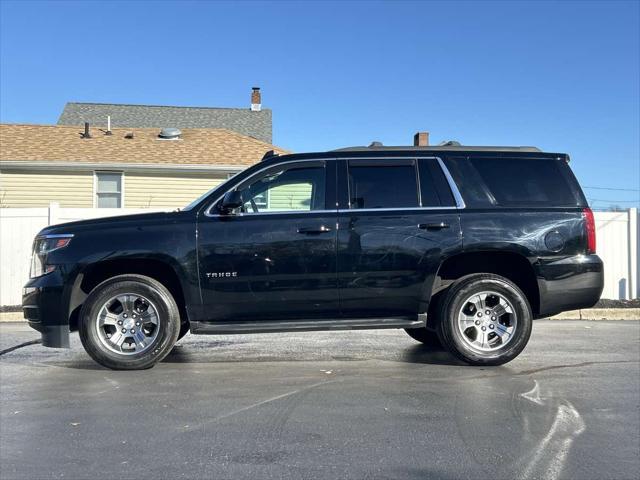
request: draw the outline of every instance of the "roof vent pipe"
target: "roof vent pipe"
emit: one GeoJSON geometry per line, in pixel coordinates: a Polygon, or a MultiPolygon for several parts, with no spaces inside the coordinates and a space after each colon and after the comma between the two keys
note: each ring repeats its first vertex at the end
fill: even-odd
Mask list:
{"type": "Polygon", "coordinates": [[[86,139],[90,139],[91,138],[90,131],[90,126],[89,122],[85,122],[84,125],[84,132],[82,136],[82,138],[86,139]]]}
{"type": "Polygon", "coordinates": [[[107,116],[107,129],[105,133],[105,135],[112,135],[111,126],[111,120],[110,116],[107,116]]]}

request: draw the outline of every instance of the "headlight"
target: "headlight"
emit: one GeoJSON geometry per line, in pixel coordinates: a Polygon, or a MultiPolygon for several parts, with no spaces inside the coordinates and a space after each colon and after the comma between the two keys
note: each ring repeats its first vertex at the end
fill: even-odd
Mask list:
{"type": "Polygon", "coordinates": [[[35,278],[51,272],[55,270],[55,266],[47,265],[47,257],[50,252],[66,247],[74,236],[71,234],[53,234],[51,235],[45,235],[36,237],[33,244],[32,259],[31,264],[30,277],[35,278]]]}

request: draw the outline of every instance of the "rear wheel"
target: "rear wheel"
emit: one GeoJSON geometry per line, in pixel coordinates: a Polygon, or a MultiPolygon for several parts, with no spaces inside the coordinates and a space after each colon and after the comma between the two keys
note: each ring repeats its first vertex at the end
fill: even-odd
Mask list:
{"type": "Polygon", "coordinates": [[[88,296],[81,310],[79,326],[79,334],[85,350],[95,361],[108,368],[129,370],[150,368],[167,355],[175,343],[180,332],[180,317],[176,303],[167,289],[154,279],[140,275],[122,275],[110,279],[97,286],[88,296]]]}
{"type": "Polygon", "coordinates": [[[506,278],[491,274],[473,274],[457,280],[447,291],[441,304],[440,321],[438,327],[438,334],[443,345],[454,355],[464,361],[473,365],[500,365],[508,362],[521,353],[530,338],[532,324],[532,312],[526,297],[516,285],[506,278]]]}

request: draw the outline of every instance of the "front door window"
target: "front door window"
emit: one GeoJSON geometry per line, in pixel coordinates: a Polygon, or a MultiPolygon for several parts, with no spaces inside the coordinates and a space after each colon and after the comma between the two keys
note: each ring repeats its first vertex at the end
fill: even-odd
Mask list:
{"type": "Polygon", "coordinates": [[[263,213],[292,212],[321,210],[325,209],[325,166],[301,166],[284,169],[278,169],[269,171],[252,180],[250,184],[240,187],[244,203],[240,211],[248,213],[263,213]]]}

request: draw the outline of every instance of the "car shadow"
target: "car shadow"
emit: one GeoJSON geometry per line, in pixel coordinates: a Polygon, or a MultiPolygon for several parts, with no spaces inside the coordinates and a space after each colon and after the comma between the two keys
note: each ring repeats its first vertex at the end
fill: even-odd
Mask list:
{"type": "Polygon", "coordinates": [[[441,347],[428,346],[420,344],[409,348],[404,351],[401,357],[402,361],[409,363],[456,366],[468,366],[466,364],[441,347]]]}
{"type": "MultiPolygon", "coordinates": [[[[331,361],[348,361],[379,360],[398,361],[408,363],[453,366],[468,366],[441,347],[428,346],[420,344],[402,350],[398,350],[396,354],[381,356],[372,350],[370,356],[366,357],[347,355],[331,355],[331,361]]],[[[280,357],[268,355],[257,357],[248,357],[210,358],[200,349],[193,350],[189,345],[177,344],[161,363],[222,363],[245,362],[261,362],[268,361],[272,362],[289,361],[326,361],[325,357],[316,359],[302,358],[296,359],[289,356],[280,357]]],[[[207,342],[207,351],[212,351],[209,349],[224,347],[235,344],[234,342],[222,341],[207,342]]]]}

